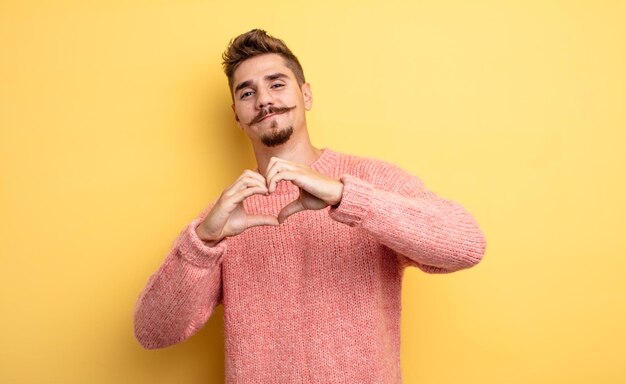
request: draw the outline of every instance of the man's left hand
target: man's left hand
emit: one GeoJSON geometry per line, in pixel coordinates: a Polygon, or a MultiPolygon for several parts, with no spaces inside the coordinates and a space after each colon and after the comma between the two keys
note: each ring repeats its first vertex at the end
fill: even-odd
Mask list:
{"type": "Polygon", "coordinates": [[[305,165],[294,163],[275,157],[270,159],[265,177],[267,181],[269,193],[274,193],[277,183],[282,180],[289,181],[299,187],[300,193],[298,198],[284,207],[280,212],[278,216],[279,223],[285,222],[286,218],[294,214],[303,210],[318,210],[330,206],[338,205],[340,203],[343,191],[343,183],[322,174],[305,165]]]}

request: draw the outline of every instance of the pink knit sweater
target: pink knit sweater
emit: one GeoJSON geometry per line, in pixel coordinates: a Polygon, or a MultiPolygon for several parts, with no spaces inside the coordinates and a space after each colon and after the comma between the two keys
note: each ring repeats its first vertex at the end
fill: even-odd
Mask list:
{"type": "MultiPolygon", "coordinates": [[[[401,383],[400,348],[401,281],[405,266],[414,266],[430,273],[447,273],[470,267],[481,261],[485,248],[485,240],[474,219],[458,204],[440,198],[426,190],[419,179],[388,163],[345,155],[326,149],[311,167],[321,173],[343,181],[345,189],[339,207],[298,213],[278,227],[254,227],[237,236],[225,239],[215,247],[208,247],[196,235],[195,228],[209,211],[209,207],[183,230],[159,270],[151,276],[138,301],[135,312],[135,335],[144,348],[161,348],[183,341],[203,326],[217,305],[224,304],[226,383],[401,383]]],[[[249,213],[277,215],[281,208],[298,197],[298,189],[293,184],[282,182],[271,196],[252,196],[243,203],[249,213]]]]}

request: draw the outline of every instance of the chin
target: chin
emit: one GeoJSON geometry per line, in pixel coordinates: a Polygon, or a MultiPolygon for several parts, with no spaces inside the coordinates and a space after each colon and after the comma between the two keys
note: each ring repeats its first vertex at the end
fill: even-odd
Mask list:
{"type": "Polygon", "coordinates": [[[261,141],[265,146],[270,147],[276,147],[286,143],[289,141],[293,133],[293,129],[292,125],[282,129],[277,130],[273,130],[273,131],[261,137],[261,141]]]}

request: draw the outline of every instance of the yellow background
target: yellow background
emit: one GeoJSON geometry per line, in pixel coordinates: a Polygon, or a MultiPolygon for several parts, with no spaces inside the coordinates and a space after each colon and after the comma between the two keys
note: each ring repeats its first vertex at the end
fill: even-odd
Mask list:
{"type": "Polygon", "coordinates": [[[232,1],[13,1],[0,2],[0,172],[1,248],[0,383],[211,383],[223,381],[223,328],[221,307],[197,336],[179,345],[158,351],[142,351],[131,333],[134,302],[150,274],[159,266],[177,234],[246,167],[254,164],[246,139],[233,123],[226,80],[220,69],[220,55],[231,37],[258,26],[285,40],[301,60],[314,93],[314,108],[307,116],[315,145],[391,161],[421,177],[429,188],[464,205],[474,214],[487,236],[488,252],[479,267],[452,275],[432,277],[411,268],[404,277],[402,365],[405,383],[626,383],[625,173],[626,155],[626,4],[622,1],[232,1]]]}

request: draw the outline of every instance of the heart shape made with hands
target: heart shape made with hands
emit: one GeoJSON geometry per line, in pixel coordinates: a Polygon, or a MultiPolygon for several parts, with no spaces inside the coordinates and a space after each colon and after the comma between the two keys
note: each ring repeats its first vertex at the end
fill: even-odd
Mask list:
{"type": "Polygon", "coordinates": [[[256,226],[276,226],[282,224],[289,216],[304,210],[316,210],[339,204],[343,191],[343,183],[320,173],[308,166],[273,157],[269,162],[264,176],[254,171],[247,170],[230,186],[225,190],[202,222],[196,230],[200,238],[210,243],[215,243],[226,237],[237,235],[249,228],[256,226]],[[248,215],[243,206],[243,201],[253,195],[269,195],[276,191],[277,184],[281,181],[291,182],[299,188],[299,197],[283,207],[277,216],[265,215],[248,215]]]}
{"type": "Polygon", "coordinates": [[[276,190],[277,184],[281,181],[285,181],[290,182],[299,188],[299,194],[298,198],[282,208],[277,217],[279,224],[284,222],[290,216],[304,210],[317,210],[322,209],[330,205],[335,205],[339,203],[343,190],[343,184],[339,181],[322,174],[313,169],[309,166],[292,162],[276,157],[272,157],[268,163],[264,178],[267,186],[267,191],[269,195],[276,190]]]}

